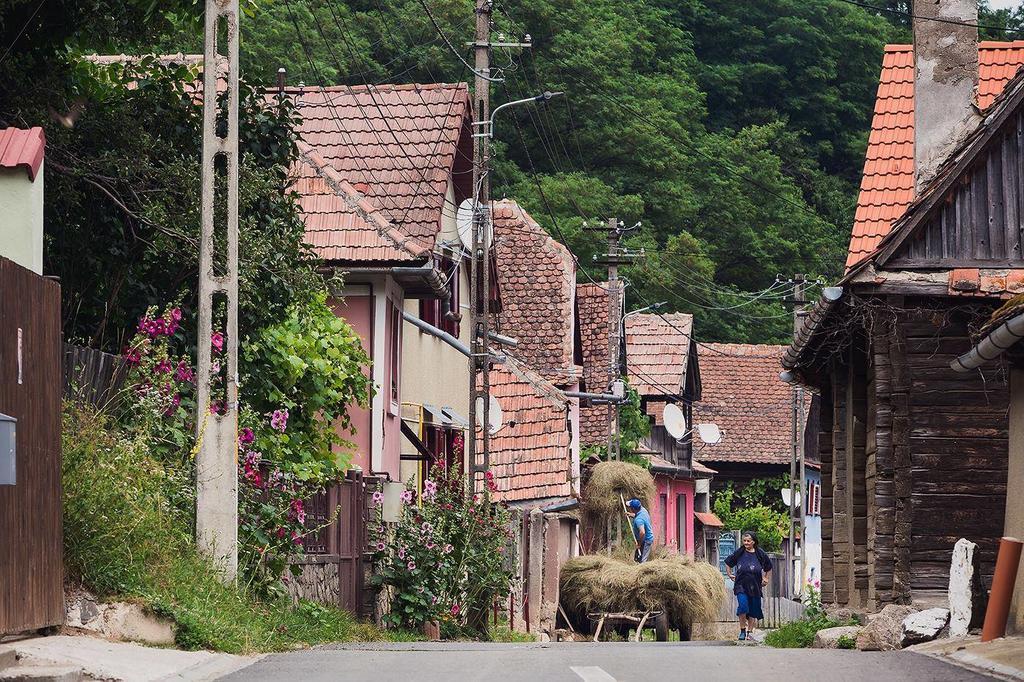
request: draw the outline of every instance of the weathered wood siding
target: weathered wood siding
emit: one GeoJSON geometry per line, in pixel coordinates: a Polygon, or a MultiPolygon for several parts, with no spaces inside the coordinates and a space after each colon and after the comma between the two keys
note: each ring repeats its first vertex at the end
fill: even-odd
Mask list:
{"type": "Polygon", "coordinates": [[[897,486],[897,495],[910,509],[910,585],[913,590],[934,590],[947,588],[951,551],[956,540],[963,536],[980,544],[983,575],[989,581],[994,566],[995,550],[1003,529],[1008,453],[1008,378],[997,364],[965,375],[951,371],[949,361],[971,347],[965,322],[954,316],[937,311],[905,316],[899,325],[906,344],[906,363],[908,376],[910,485],[897,486]]]}
{"type": "Polygon", "coordinates": [[[0,258],[0,412],[17,419],[16,486],[0,486],[0,635],[64,623],[61,484],[61,354],[60,286],[4,258],[0,258]]]}
{"type": "Polygon", "coordinates": [[[1024,141],[1024,115],[1018,113],[1006,125],[961,181],[949,191],[949,195],[915,239],[905,244],[890,263],[890,267],[934,264],[947,267],[985,262],[1019,266],[1024,265],[1024,254],[1021,247],[1024,228],[1021,184],[1024,179],[1022,152],[1024,141]]]}
{"type": "Polygon", "coordinates": [[[833,536],[833,488],[834,482],[833,445],[834,412],[832,387],[829,382],[820,387],[820,411],[818,425],[818,448],[821,467],[821,542],[822,546],[821,563],[821,598],[823,602],[829,603],[836,602],[832,534],[833,536]]]}

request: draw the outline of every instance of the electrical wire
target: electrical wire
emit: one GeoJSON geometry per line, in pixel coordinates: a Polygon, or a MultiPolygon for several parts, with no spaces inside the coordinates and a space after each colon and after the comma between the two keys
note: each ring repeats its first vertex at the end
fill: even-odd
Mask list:
{"type": "Polygon", "coordinates": [[[927,17],[892,8],[874,6],[868,3],[855,0],[838,0],[841,2],[876,12],[883,12],[908,18],[945,24],[1010,33],[1020,33],[1022,30],[984,24],[965,22],[952,19],[947,19],[939,17],[927,17]]]}
{"type": "Polygon", "coordinates": [[[6,49],[0,59],[0,66],[4,62],[13,49],[15,45],[20,39],[43,6],[47,0],[40,0],[35,9],[20,30],[6,49]]]}

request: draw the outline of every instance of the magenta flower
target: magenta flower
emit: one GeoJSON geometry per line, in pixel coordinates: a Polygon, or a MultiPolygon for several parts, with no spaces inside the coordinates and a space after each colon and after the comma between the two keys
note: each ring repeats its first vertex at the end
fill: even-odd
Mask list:
{"type": "Polygon", "coordinates": [[[380,552],[384,551],[386,549],[386,545],[383,541],[379,541],[376,546],[376,551],[380,552]]]}
{"type": "Polygon", "coordinates": [[[127,364],[131,366],[136,366],[140,364],[141,360],[141,354],[139,350],[133,348],[128,351],[125,358],[127,364]]]}
{"type": "Polygon", "coordinates": [[[408,570],[412,571],[416,569],[416,563],[413,561],[409,561],[407,565],[408,570]]]}
{"type": "Polygon", "coordinates": [[[238,437],[239,443],[243,445],[253,443],[255,439],[253,431],[251,428],[246,427],[241,430],[238,437]]]}
{"type": "Polygon", "coordinates": [[[414,494],[412,490],[407,489],[402,491],[400,497],[403,502],[407,504],[411,504],[414,498],[414,494]]]}
{"type": "Polygon", "coordinates": [[[406,553],[406,548],[404,547],[400,547],[397,553],[398,558],[401,559],[405,559],[406,553]]]}
{"type": "Polygon", "coordinates": [[[454,548],[452,544],[447,544],[443,547],[442,552],[444,554],[448,554],[452,552],[454,548]]]}
{"type": "Polygon", "coordinates": [[[194,373],[191,367],[187,364],[185,360],[180,360],[177,366],[175,374],[175,379],[179,382],[185,383],[186,382],[192,382],[194,379],[194,373]]]}
{"type": "Polygon", "coordinates": [[[291,537],[293,544],[298,545],[302,545],[302,538],[297,532],[293,531],[291,533],[291,537]]]}
{"type": "Polygon", "coordinates": [[[287,427],[287,423],[289,416],[289,411],[285,408],[283,409],[275,410],[272,414],[270,422],[272,428],[281,432],[285,431],[287,427]]]}
{"type": "Polygon", "coordinates": [[[457,603],[452,605],[450,612],[452,616],[458,616],[461,610],[459,604],[458,605],[457,603]]]}
{"type": "Polygon", "coordinates": [[[305,523],[306,518],[306,514],[303,503],[301,499],[291,499],[290,506],[288,513],[289,517],[301,525],[305,523]]]}
{"type": "Polygon", "coordinates": [[[169,360],[165,358],[158,362],[154,368],[155,372],[162,374],[170,372],[172,368],[171,364],[169,360]]]}
{"type": "Polygon", "coordinates": [[[175,308],[170,311],[170,317],[173,322],[180,322],[182,318],[182,313],[180,308],[175,308]]]}
{"type": "Polygon", "coordinates": [[[213,348],[216,352],[221,352],[223,349],[225,341],[224,335],[220,332],[214,332],[211,336],[211,344],[213,348]]]}
{"type": "Polygon", "coordinates": [[[372,495],[372,499],[373,503],[377,506],[381,506],[384,500],[384,496],[383,492],[379,491],[375,491],[372,495]]]}
{"type": "Polygon", "coordinates": [[[437,492],[437,484],[429,479],[424,482],[424,492],[423,494],[424,498],[428,500],[433,499],[437,492]]]}

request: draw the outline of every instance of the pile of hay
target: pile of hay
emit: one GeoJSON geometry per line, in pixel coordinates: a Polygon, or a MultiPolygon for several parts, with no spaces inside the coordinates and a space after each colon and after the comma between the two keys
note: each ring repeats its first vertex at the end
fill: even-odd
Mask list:
{"type": "Polygon", "coordinates": [[[583,620],[589,612],[609,612],[665,610],[674,626],[715,621],[726,592],[723,578],[716,568],[707,563],[695,561],[688,555],[669,555],[640,564],[602,555],[586,555],[568,560],[563,566],[560,577],[561,600],[563,605],[583,620]]]}
{"type": "Polygon", "coordinates": [[[589,478],[583,491],[582,502],[585,513],[590,516],[605,518],[622,514],[622,505],[620,495],[627,501],[633,498],[640,499],[646,508],[656,496],[654,480],[649,471],[637,465],[622,461],[604,461],[593,466],[589,478]]]}

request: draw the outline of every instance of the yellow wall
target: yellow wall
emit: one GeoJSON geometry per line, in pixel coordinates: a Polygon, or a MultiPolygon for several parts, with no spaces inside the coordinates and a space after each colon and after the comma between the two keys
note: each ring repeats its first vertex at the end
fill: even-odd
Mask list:
{"type": "MultiPolygon", "coordinates": [[[[1024,540],[1024,368],[1012,368],[1011,373],[1011,402],[1009,416],[1009,447],[1008,480],[1004,535],[1024,540]]],[[[1024,565],[1020,565],[1018,569],[1014,595],[1014,600],[1009,619],[1009,632],[1024,633],[1024,565]]]]}

